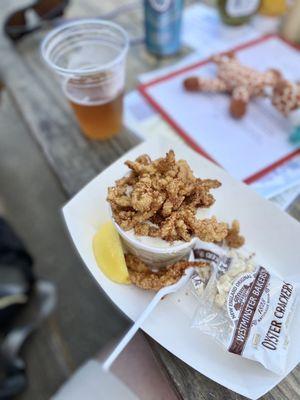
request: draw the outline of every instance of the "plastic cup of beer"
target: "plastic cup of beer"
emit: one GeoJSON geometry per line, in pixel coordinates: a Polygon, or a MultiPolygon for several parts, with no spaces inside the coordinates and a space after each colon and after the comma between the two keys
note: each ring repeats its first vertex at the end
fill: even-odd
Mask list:
{"type": "Polygon", "coordinates": [[[129,45],[128,36],[124,29],[114,23],[98,19],[84,19],[65,24],[51,31],[42,42],[41,49],[42,56],[46,63],[59,76],[63,91],[76,115],[80,126],[84,134],[91,139],[103,140],[108,139],[120,132],[122,125],[123,97],[125,78],[125,71],[126,57],[129,45]]]}

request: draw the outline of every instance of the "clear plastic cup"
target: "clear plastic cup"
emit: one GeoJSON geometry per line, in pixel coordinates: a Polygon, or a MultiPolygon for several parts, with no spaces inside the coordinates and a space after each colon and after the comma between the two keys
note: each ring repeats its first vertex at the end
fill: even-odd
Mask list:
{"type": "Polygon", "coordinates": [[[63,91],[75,113],[82,131],[89,138],[103,140],[109,138],[120,132],[122,124],[123,96],[125,79],[125,66],[129,43],[128,35],[123,28],[111,22],[97,19],[87,19],[68,23],[51,31],[42,42],[41,49],[42,57],[50,68],[60,77],[63,91]]]}

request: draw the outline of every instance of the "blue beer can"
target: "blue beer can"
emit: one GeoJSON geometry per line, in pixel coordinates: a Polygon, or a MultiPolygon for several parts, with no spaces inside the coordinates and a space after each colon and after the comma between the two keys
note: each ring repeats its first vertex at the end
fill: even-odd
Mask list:
{"type": "Polygon", "coordinates": [[[145,20],[146,46],[149,52],[162,56],[174,54],[180,49],[181,43],[181,26],[183,7],[183,0],[144,0],[145,20]]]}

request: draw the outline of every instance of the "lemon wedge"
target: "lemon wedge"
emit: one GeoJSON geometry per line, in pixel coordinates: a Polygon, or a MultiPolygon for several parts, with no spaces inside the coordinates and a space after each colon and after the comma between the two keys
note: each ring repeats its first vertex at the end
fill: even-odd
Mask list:
{"type": "Polygon", "coordinates": [[[110,221],[101,226],[99,230],[93,238],[93,250],[98,266],[108,279],[114,282],[124,284],[129,284],[130,282],[129,275],[126,264],[120,238],[112,222],[110,221]]]}

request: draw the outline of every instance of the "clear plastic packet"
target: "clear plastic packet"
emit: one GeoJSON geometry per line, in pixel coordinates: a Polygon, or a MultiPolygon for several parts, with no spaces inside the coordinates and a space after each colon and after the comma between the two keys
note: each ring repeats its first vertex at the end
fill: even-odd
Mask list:
{"type": "Polygon", "coordinates": [[[194,260],[210,261],[211,273],[208,280],[203,279],[202,289],[199,293],[195,288],[195,277],[192,283],[199,302],[198,308],[192,322],[192,327],[196,327],[202,332],[212,337],[228,351],[246,358],[260,362],[266,368],[278,374],[284,374],[289,342],[289,328],[295,309],[297,294],[297,290],[294,282],[286,282],[270,270],[259,265],[255,260],[253,255],[240,251],[234,251],[214,245],[198,242],[193,251],[194,260]]]}
{"type": "Polygon", "coordinates": [[[191,278],[190,285],[192,293],[199,299],[204,293],[207,284],[212,274],[221,255],[225,256],[225,252],[221,247],[214,244],[203,242],[198,240],[193,247],[193,249],[190,254],[189,261],[197,261],[209,263],[207,267],[195,268],[195,271],[191,278]]]}

